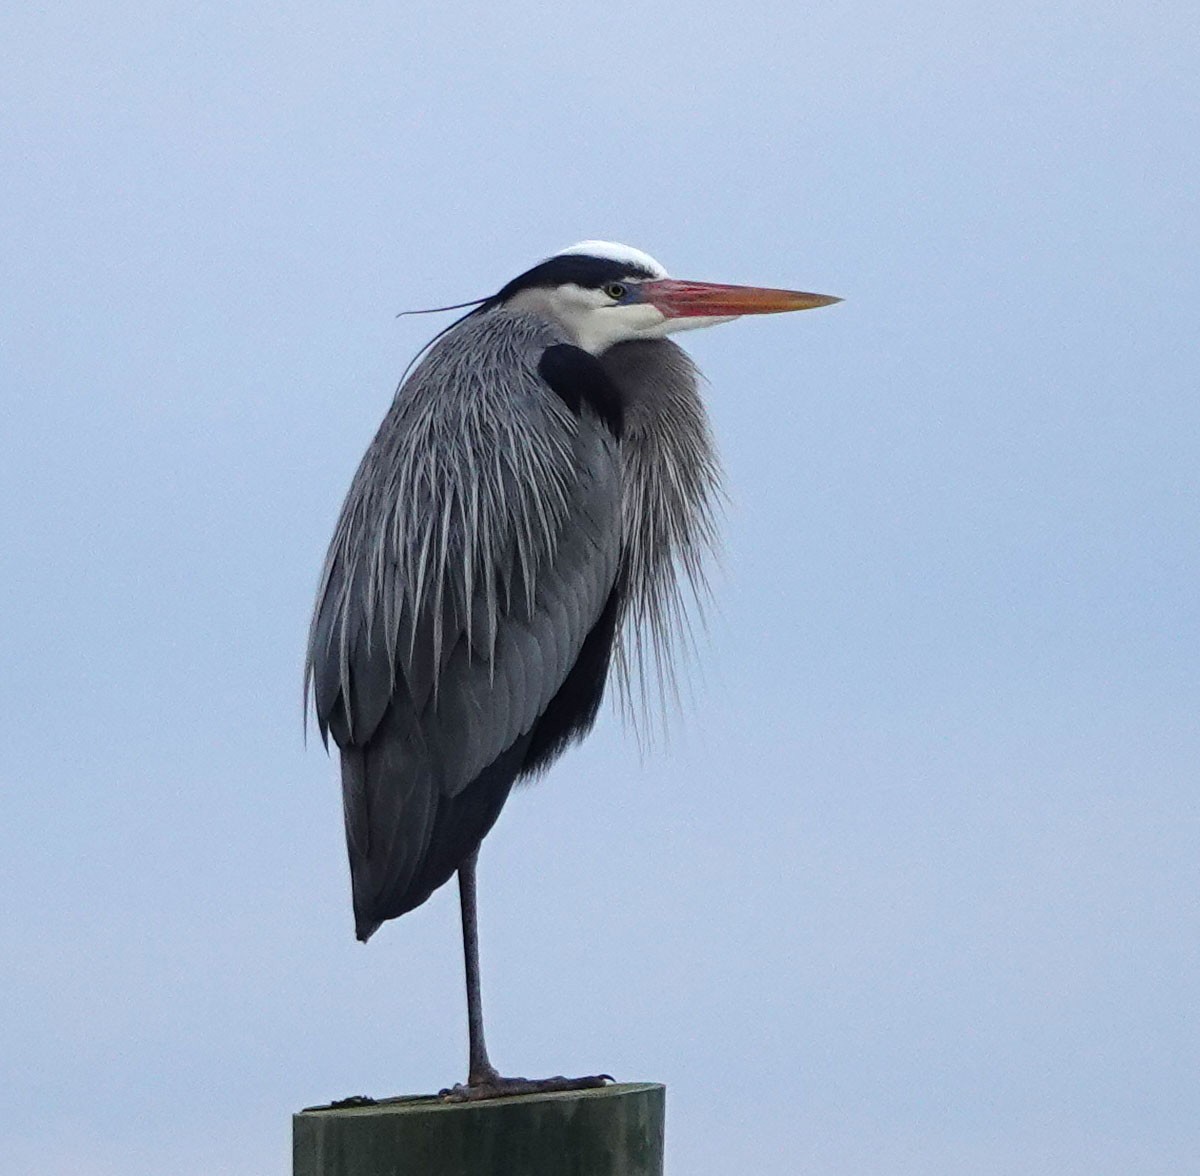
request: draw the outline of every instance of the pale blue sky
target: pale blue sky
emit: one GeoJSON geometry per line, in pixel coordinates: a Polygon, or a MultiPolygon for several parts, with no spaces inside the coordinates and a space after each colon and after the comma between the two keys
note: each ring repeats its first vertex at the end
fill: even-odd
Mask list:
{"type": "Polygon", "coordinates": [[[727,555],[696,691],[667,748],[643,757],[610,713],[587,745],[510,803],[481,857],[485,998],[494,1060],[513,1073],[603,1070],[668,1083],[674,1176],[817,1173],[839,1176],[1161,1176],[1193,1172],[1200,1139],[1196,1075],[1200,868],[1197,476],[1200,271],[1200,19],[1193,3],[562,4],[58,5],[8,13],[0,56],[0,377],[2,381],[0,743],[0,1124],[14,1174],[256,1176],[287,1173],[290,1111],[334,1096],[432,1090],[463,1076],[465,1032],[454,888],[360,946],[353,939],[334,764],[300,740],[300,668],[312,591],[340,499],[406,362],[438,323],[393,313],[484,294],[545,254],[583,236],[628,240],[685,277],[827,290],[848,300],[831,311],[733,324],[684,339],[711,379],[710,406],[728,473],[727,555]]]}

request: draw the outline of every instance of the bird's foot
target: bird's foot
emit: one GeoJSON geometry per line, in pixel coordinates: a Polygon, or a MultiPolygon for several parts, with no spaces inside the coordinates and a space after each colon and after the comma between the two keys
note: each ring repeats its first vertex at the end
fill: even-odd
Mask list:
{"type": "Polygon", "coordinates": [[[466,1084],[457,1084],[438,1093],[443,1101],[455,1103],[485,1100],[512,1096],[600,1088],[615,1080],[609,1075],[574,1077],[557,1076],[541,1079],[504,1077],[493,1070],[479,1074],[472,1074],[466,1084]]]}

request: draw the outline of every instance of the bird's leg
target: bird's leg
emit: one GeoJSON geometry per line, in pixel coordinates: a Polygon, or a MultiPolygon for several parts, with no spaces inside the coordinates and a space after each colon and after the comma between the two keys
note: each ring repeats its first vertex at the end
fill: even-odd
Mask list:
{"type": "Polygon", "coordinates": [[[469,1045],[469,1066],[468,1085],[474,1087],[497,1081],[500,1077],[488,1058],[483,1025],[478,945],[476,869],[478,854],[478,848],[460,865],[458,870],[468,1013],[469,1045]]]}
{"type": "Polygon", "coordinates": [[[468,1082],[440,1092],[447,1101],[472,1101],[506,1096],[601,1087],[612,1078],[606,1075],[571,1078],[560,1076],[544,1079],[508,1078],[501,1076],[490,1062],[484,1037],[478,947],[476,884],[476,869],[478,849],[458,867],[468,1013],[469,1045],[469,1065],[468,1082]]]}

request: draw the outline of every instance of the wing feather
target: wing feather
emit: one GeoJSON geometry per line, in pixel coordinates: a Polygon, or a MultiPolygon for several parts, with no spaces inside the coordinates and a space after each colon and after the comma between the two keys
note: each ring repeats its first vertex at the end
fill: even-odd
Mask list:
{"type": "Polygon", "coordinates": [[[330,548],[311,631],[307,669],[318,727],[342,748],[344,804],[360,936],[428,897],[430,860],[450,861],[455,846],[485,834],[521,765],[520,751],[572,669],[617,580],[622,544],[620,455],[612,431],[591,411],[571,412],[538,372],[539,357],[562,336],[544,320],[501,310],[467,320],[435,345],[401,388],[352,485],[330,548]],[[470,799],[486,784],[490,798],[470,799]],[[453,812],[463,829],[447,825],[453,812]]]}

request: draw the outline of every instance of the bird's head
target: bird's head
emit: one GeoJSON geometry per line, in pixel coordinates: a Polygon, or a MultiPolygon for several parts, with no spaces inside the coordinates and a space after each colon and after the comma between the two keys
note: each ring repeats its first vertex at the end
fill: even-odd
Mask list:
{"type": "Polygon", "coordinates": [[[686,281],[671,278],[657,260],[630,246],[600,241],[585,241],[570,247],[536,265],[507,284],[486,304],[528,311],[550,317],[564,326],[581,348],[598,355],[616,343],[629,340],[661,338],[670,333],[727,322],[744,315],[800,310],[830,305],[841,300],[835,297],[787,290],[686,281]]]}

